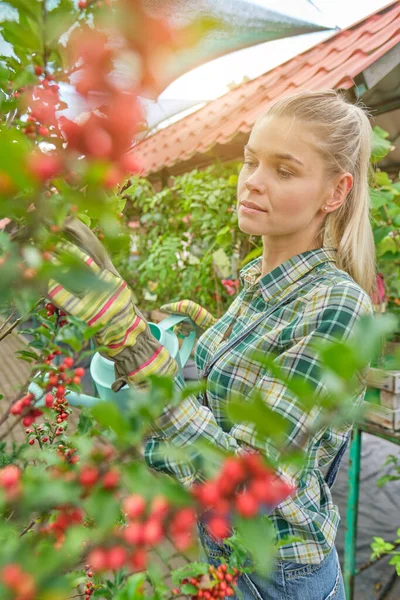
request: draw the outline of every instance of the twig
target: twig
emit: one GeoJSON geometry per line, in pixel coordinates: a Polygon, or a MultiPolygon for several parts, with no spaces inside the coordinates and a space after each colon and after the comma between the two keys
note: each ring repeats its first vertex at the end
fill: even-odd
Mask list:
{"type": "Polygon", "coordinates": [[[392,551],[390,552],[381,554],[380,556],[374,559],[368,561],[361,566],[359,567],[358,572],[361,572],[365,570],[371,566],[374,565],[381,560],[389,555],[400,546],[400,542],[396,544],[393,542],[394,547],[392,551]]]}
{"type": "Polygon", "coordinates": [[[0,334],[6,326],[11,320],[15,315],[16,313],[16,311],[13,311],[1,325],[0,328],[0,334]]]}
{"type": "MultiPolygon", "coordinates": [[[[0,334],[0,341],[1,341],[15,329],[22,320],[28,316],[27,314],[24,318],[24,316],[19,317],[1,336],[0,334]]],[[[30,312],[31,312],[36,308],[38,307],[43,300],[43,298],[40,298],[32,308],[30,312]]],[[[0,333],[2,329],[5,324],[3,324],[1,330],[0,328],[0,333]]]]}
{"type": "Polygon", "coordinates": [[[215,289],[216,293],[215,294],[217,305],[217,313],[218,317],[221,317],[222,313],[222,308],[220,300],[220,296],[218,286],[218,282],[216,274],[214,268],[212,269],[213,273],[213,276],[215,285],[215,289]]]}
{"type": "Polygon", "coordinates": [[[21,532],[20,537],[24,536],[36,523],[36,520],[34,520],[21,532]]]}

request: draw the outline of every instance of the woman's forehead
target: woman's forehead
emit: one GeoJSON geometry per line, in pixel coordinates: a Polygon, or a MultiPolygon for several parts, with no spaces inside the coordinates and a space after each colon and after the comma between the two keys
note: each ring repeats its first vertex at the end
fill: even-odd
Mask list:
{"type": "Polygon", "coordinates": [[[253,128],[248,141],[247,148],[257,154],[291,154],[300,160],[306,158],[313,160],[318,152],[318,140],[314,132],[310,129],[310,125],[293,118],[281,117],[267,117],[257,121],[253,128]]]}

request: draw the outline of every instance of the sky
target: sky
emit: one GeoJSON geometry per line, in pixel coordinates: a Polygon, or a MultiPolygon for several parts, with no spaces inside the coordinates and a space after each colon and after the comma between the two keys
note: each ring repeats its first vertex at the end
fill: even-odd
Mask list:
{"type": "MultiPolygon", "coordinates": [[[[318,32],[265,43],[229,54],[199,67],[182,76],[170,85],[159,97],[159,105],[162,114],[162,107],[164,100],[167,107],[173,99],[183,99],[189,102],[206,101],[220,96],[228,91],[228,84],[234,82],[240,82],[244,76],[252,78],[256,77],[316,44],[331,36],[335,31],[318,32]]],[[[381,8],[389,4],[389,0],[315,0],[311,3],[306,0],[247,0],[278,12],[283,12],[292,16],[331,27],[345,28],[381,8]]]]}

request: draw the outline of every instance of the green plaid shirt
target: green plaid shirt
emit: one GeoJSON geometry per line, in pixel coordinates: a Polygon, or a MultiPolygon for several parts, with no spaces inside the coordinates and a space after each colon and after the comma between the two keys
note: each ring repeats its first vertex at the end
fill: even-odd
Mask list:
{"type": "MultiPolygon", "coordinates": [[[[290,426],[286,446],[292,448],[303,444],[307,432],[318,415],[318,408],[307,415],[301,408],[296,398],[281,381],[273,378],[267,369],[248,357],[256,350],[276,355],[275,361],[288,377],[301,376],[322,397],[325,391],[317,356],[310,346],[317,339],[347,339],[360,316],[373,313],[370,298],[347,273],[336,267],[336,249],[319,248],[292,257],[257,281],[261,273],[261,258],[255,259],[240,271],[242,289],[225,314],[199,338],[194,359],[199,373],[221,347],[223,335],[233,322],[233,326],[227,341],[238,335],[264,312],[309,280],[294,299],[274,312],[243,340],[218,359],[207,379],[208,408],[192,397],[187,398],[179,407],[165,410],[159,421],[157,435],[148,441],[145,456],[150,466],[178,477],[185,485],[191,485],[199,475],[193,465],[181,463],[168,456],[168,446],[189,446],[202,437],[227,450],[240,452],[253,447],[275,459],[279,457],[271,441],[265,440],[261,448],[255,437],[254,427],[248,423],[231,425],[226,416],[226,405],[231,392],[239,393],[245,403],[254,388],[265,392],[265,401],[271,409],[287,419],[290,426]]],[[[307,464],[296,481],[297,492],[278,506],[270,516],[275,526],[278,541],[290,535],[302,540],[281,546],[278,558],[299,563],[319,564],[333,546],[340,519],[338,511],[321,471],[331,464],[351,429],[350,423],[340,426],[332,425],[308,437],[306,449],[307,464]]],[[[366,390],[363,386],[354,402],[360,403],[366,390]]],[[[290,473],[283,468],[281,474],[288,477],[290,473]]]]}

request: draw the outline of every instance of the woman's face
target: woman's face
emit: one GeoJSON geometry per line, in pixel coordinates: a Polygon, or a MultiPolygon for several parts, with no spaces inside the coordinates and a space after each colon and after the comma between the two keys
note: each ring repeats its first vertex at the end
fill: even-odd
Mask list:
{"type": "Polygon", "coordinates": [[[267,117],[255,124],[245,149],[244,164],[239,176],[237,198],[238,220],[239,228],[245,233],[264,236],[302,236],[314,238],[315,233],[325,217],[323,209],[326,200],[332,197],[333,188],[325,176],[323,161],[318,152],[318,138],[312,133],[307,125],[292,119],[277,117],[267,117]],[[255,203],[260,210],[253,210],[247,207],[245,203],[255,203]]]}

